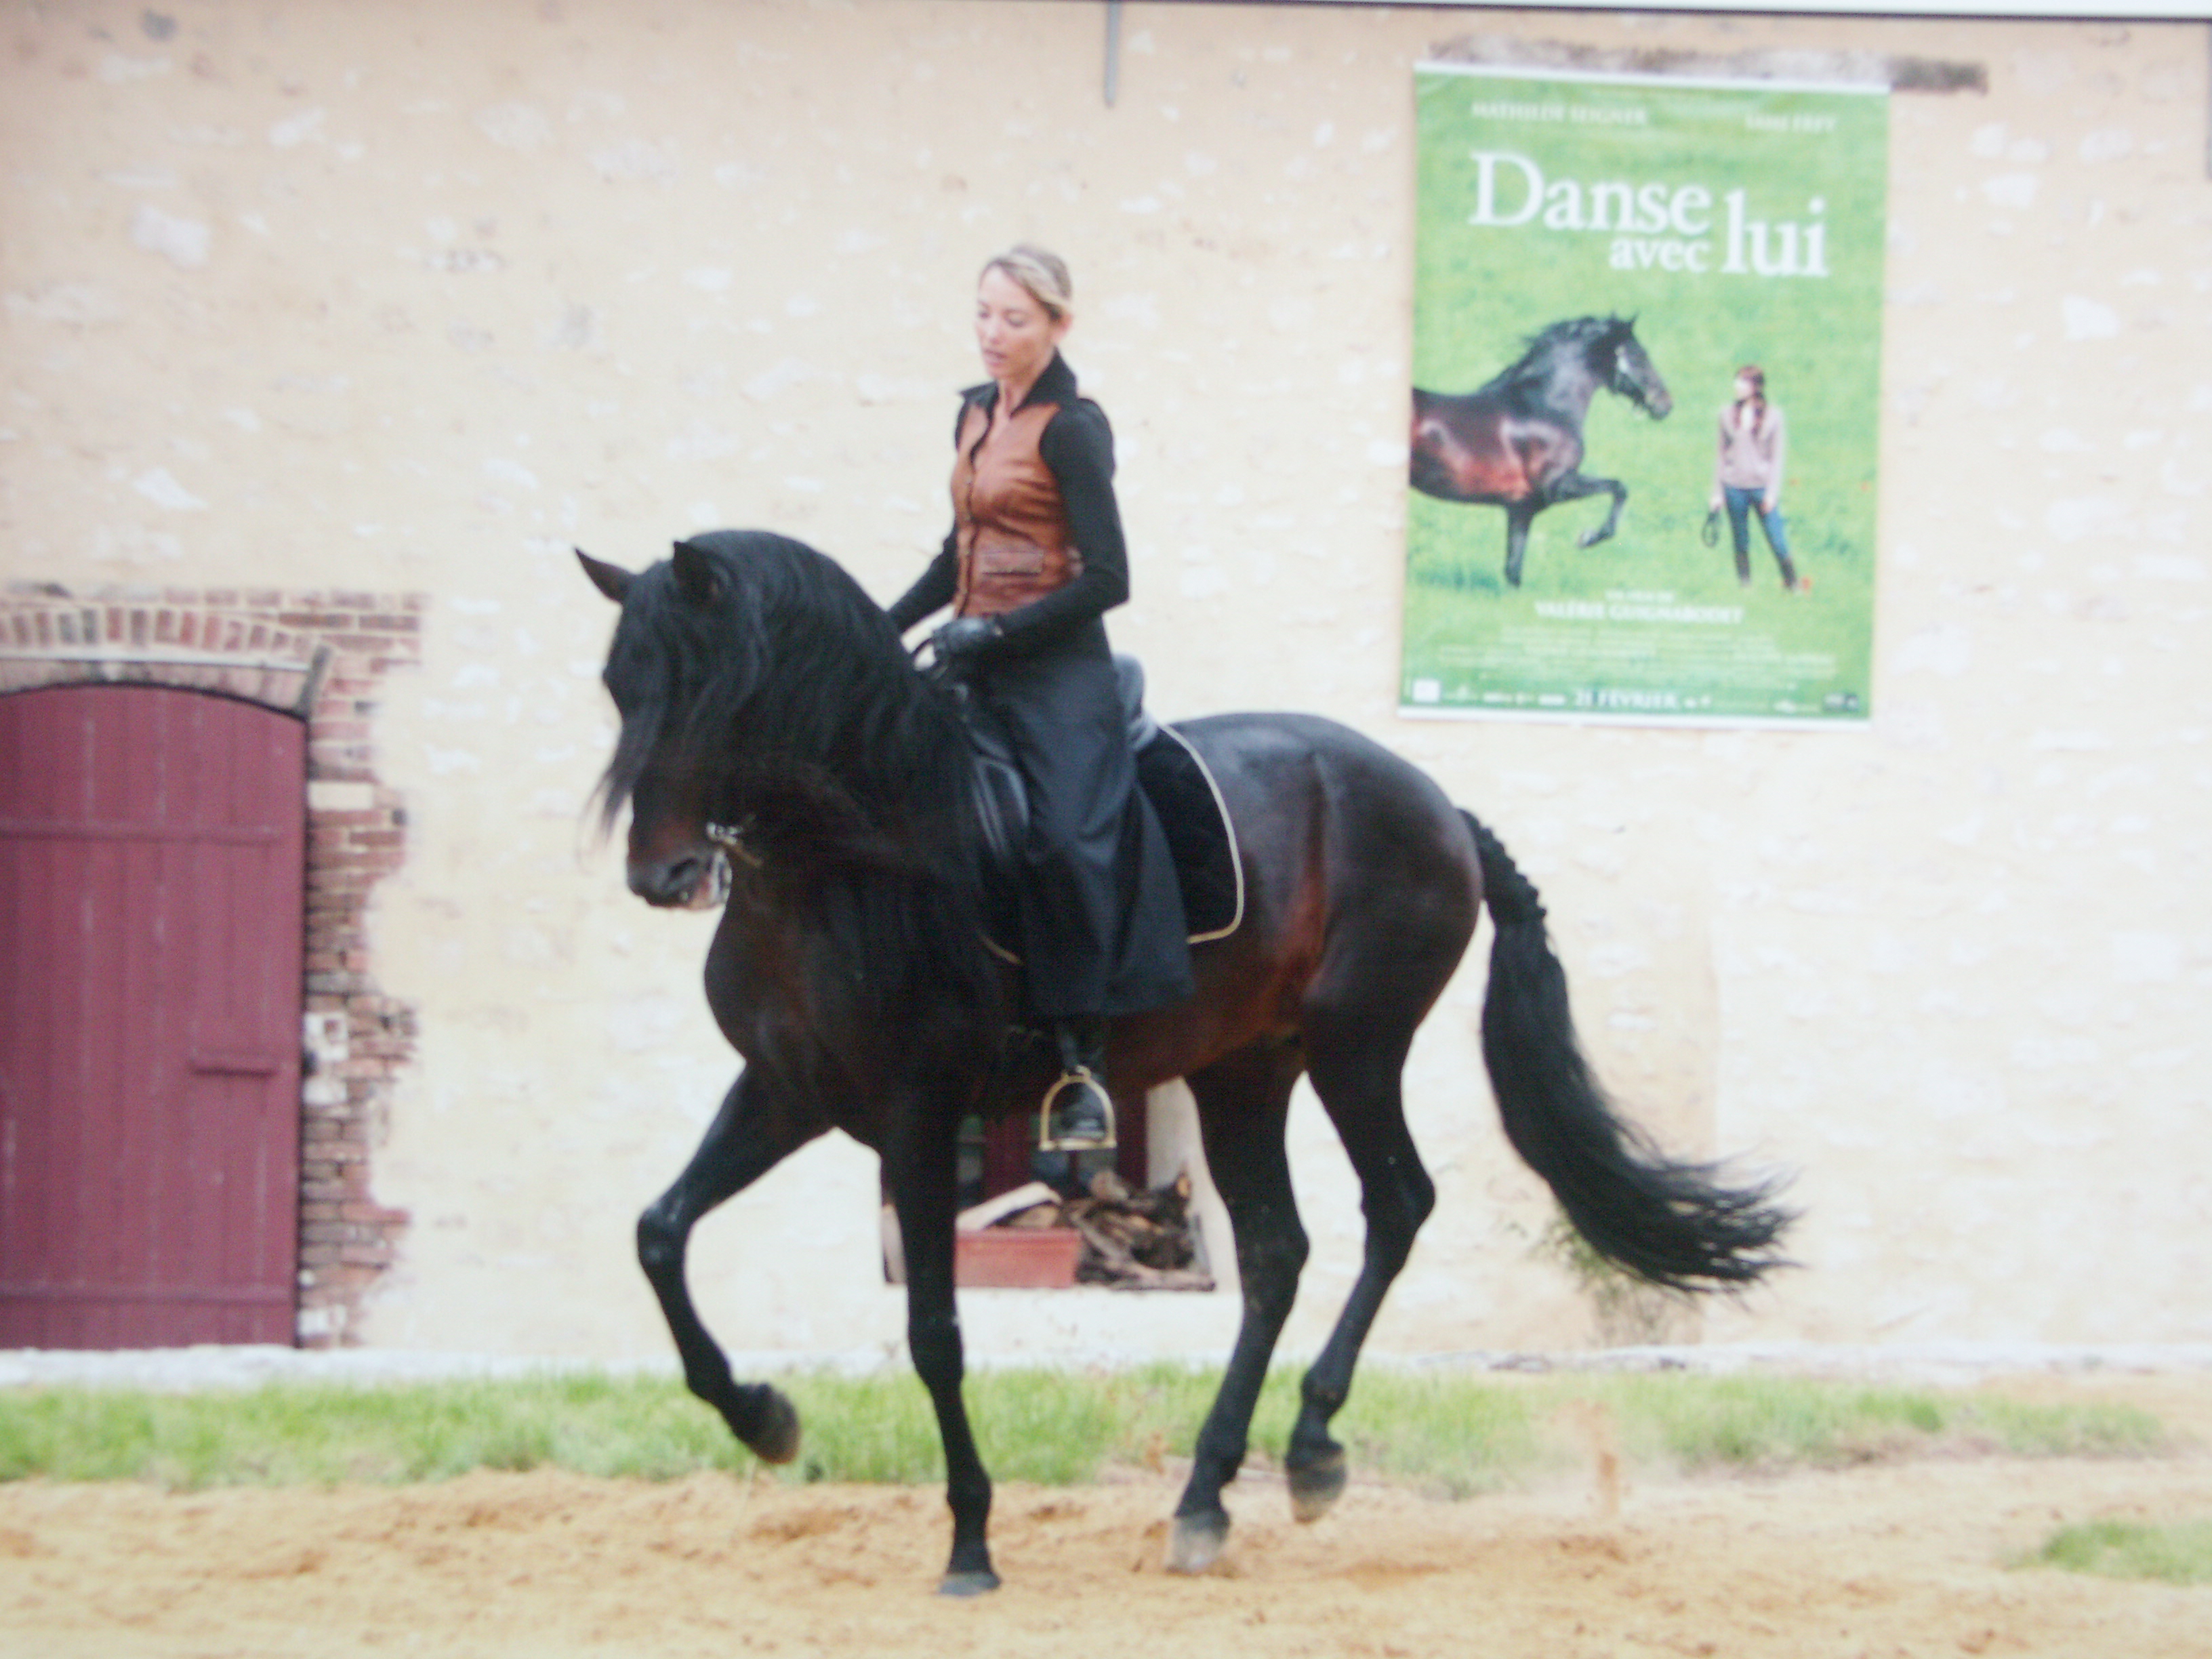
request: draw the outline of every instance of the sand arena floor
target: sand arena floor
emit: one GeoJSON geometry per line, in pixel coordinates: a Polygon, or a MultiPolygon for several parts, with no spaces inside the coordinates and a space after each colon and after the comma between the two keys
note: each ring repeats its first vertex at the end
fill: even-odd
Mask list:
{"type": "Polygon", "coordinates": [[[2005,1565],[2061,1522],[2115,1516],[2156,1521],[2212,1516],[2212,1378],[2198,1375],[1995,1379],[1978,1385],[2045,1397],[2131,1401],[2154,1411],[2193,1443],[2161,1460],[2027,1462],[1970,1455],[1831,1471],[1678,1480],[1632,1474],[1615,1489],[1598,1459],[1551,1488],[1449,1503],[1358,1480],[1332,1517],[1294,1527],[1279,1480],[1250,1474],[1231,1492],[1237,1527],[1221,1568],[1195,1580],[1166,1576],[1159,1566],[1176,1471],[1133,1470],[1081,1490],[1001,1486],[994,1525],[1002,1591],[969,1603],[933,1595],[948,1534],[938,1492],[695,1478],[668,1485],[598,1481],[556,1473],[481,1474],[434,1486],[167,1493],[138,1486],[0,1486],[0,1654],[15,1659],[204,1659],[386,1653],[431,1656],[952,1656],[1068,1653],[1136,1659],[1291,1655],[1685,1656],[2212,1656],[2212,1589],[2114,1583],[2005,1565]]]}

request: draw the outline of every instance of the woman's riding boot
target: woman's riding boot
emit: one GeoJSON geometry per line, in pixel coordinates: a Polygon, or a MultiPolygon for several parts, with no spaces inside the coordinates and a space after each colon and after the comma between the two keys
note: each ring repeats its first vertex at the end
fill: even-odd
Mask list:
{"type": "Polygon", "coordinates": [[[1104,1084],[1105,1020],[1094,1016],[1059,1021],[1057,1035],[1063,1071],[1044,1097],[1040,1114],[1039,1148],[1045,1151],[1110,1150],[1115,1144],[1113,1107],[1104,1084]]]}

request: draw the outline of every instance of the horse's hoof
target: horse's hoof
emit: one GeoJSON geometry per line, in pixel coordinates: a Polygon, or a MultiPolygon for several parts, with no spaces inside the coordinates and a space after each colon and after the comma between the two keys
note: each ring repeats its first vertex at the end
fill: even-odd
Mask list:
{"type": "Polygon", "coordinates": [[[1001,1582],[994,1571],[987,1568],[979,1571],[948,1571],[941,1581],[938,1593],[944,1597],[970,1598],[998,1589],[1001,1582]]]}
{"type": "Polygon", "coordinates": [[[1164,1563],[1168,1571],[1181,1574],[1199,1574],[1208,1571],[1218,1559],[1225,1546],[1230,1523],[1225,1515],[1218,1517],[1194,1516],[1176,1518],[1172,1528],[1164,1563]]]}
{"type": "Polygon", "coordinates": [[[761,1460],[772,1464],[789,1463],[797,1456],[802,1439],[799,1415],[787,1398],[776,1389],[763,1386],[758,1419],[750,1433],[740,1433],[740,1438],[761,1460]]]}
{"type": "Polygon", "coordinates": [[[1341,1448],[1333,1447],[1309,1464],[1287,1468],[1286,1474],[1294,1519],[1300,1523],[1311,1523],[1324,1516],[1345,1491],[1348,1477],[1346,1460],[1341,1448]]]}
{"type": "Polygon", "coordinates": [[[1607,538],[1607,536],[1596,531],[1588,531],[1580,535],[1577,539],[1577,547],[1583,549],[1587,549],[1607,538]]]}

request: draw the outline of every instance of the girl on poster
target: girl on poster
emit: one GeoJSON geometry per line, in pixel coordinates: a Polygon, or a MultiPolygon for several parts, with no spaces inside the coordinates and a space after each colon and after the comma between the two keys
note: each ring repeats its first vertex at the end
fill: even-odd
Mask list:
{"type": "Polygon", "coordinates": [[[1716,471],[1709,511],[1717,514],[1725,507],[1729,519],[1737,575],[1741,585],[1750,585],[1748,517],[1754,507],[1786,591],[1800,591],[1779,504],[1786,455],[1786,427],[1782,410],[1766,398],[1765,372],[1756,364],[1747,364],[1735,371],[1733,401],[1719,412],[1716,471]]]}

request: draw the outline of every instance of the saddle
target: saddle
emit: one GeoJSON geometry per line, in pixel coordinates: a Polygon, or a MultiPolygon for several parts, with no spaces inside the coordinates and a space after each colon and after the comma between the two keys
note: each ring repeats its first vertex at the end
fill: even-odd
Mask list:
{"type": "MultiPolygon", "coordinates": [[[[1139,782],[1162,826],[1176,872],[1191,944],[1228,937],[1242,922],[1244,896],[1234,828],[1217,784],[1197,750],[1172,726],[1157,722],[1144,708],[1144,670],[1133,657],[1115,658],[1119,693],[1139,782]]],[[[972,697],[959,700],[974,757],[976,802],[990,884],[1003,889],[1012,883],[1030,821],[1028,793],[1011,743],[993,713],[972,697]]]]}

